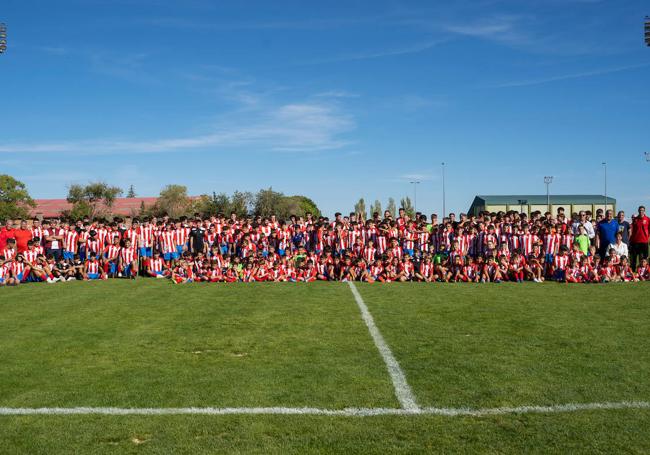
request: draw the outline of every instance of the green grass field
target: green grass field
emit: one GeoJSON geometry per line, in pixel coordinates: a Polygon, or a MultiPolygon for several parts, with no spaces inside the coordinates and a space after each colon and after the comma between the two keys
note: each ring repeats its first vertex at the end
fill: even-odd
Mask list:
{"type": "MultiPolygon", "coordinates": [[[[178,286],[155,280],[29,285],[0,291],[0,408],[76,407],[165,408],[190,407],[304,407],[341,410],[347,408],[399,408],[391,378],[346,283],[198,285],[178,286]]],[[[650,400],[650,286],[644,283],[595,286],[544,284],[434,285],[414,284],[356,285],[403,371],[420,407],[484,408],[650,400]]],[[[301,415],[60,415],[0,416],[0,453],[252,453],[325,452],[372,453],[434,451],[442,452],[537,453],[650,453],[650,409],[605,409],[562,413],[519,413],[487,416],[387,415],[365,417],[301,415]]]]}

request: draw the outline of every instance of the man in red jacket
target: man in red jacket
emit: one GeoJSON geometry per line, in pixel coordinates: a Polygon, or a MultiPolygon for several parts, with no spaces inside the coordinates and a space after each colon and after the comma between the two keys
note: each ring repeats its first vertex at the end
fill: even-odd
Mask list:
{"type": "Polygon", "coordinates": [[[4,250],[6,246],[7,239],[11,238],[15,238],[14,233],[13,223],[11,219],[7,219],[4,226],[0,230],[0,251],[4,250]]]}
{"type": "Polygon", "coordinates": [[[14,230],[14,237],[16,240],[16,244],[18,253],[24,253],[27,249],[27,245],[28,241],[32,239],[32,230],[28,229],[26,220],[21,220],[20,228],[14,230]]]}
{"type": "Polygon", "coordinates": [[[645,213],[645,207],[641,205],[638,209],[638,215],[633,218],[631,226],[630,243],[629,247],[631,264],[633,270],[636,270],[637,265],[641,262],[641,260],[648,257],[648,243],[650,239],[650,218],[645,213]]]}

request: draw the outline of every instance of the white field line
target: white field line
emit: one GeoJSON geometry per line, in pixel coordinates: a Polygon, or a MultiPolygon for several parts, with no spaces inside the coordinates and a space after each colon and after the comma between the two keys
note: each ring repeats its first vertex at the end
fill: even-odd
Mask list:
{"type": "Polygon", "coordinates": [[[418,411],[419,409],[414,395],[407,381],[404,373],[389,347],[375,324],[374,320],[361,296],[353,282],[348,281],[348,284],[353,294],[360,311],[363,319],[385,363],[394,387],[396,396],[402,408],[408,411],[418,411]]]}
{"type": "Polygon", "coordinates": [[[624,402],[580,403],[540,406],[524,406],[475,409],[463,408],[438,408],[432,407],[412,409],[378,408],[348,408],[339,410],[315,408],[259,407],[227,408],[203,407],[171,408],[119,408],[115,407],[25,408],[0,407],[0,416],[43,415],[311,415],[357,417],[362,417],[388,415],[409,416],[416,415],[435,415],[449,417],[465,416],[480,417],[495,415],[536,413],[537,414],[564,413],[595,410],[638,409],[650,409],[650,402],[640,401],[622,401],[624,402]]]}

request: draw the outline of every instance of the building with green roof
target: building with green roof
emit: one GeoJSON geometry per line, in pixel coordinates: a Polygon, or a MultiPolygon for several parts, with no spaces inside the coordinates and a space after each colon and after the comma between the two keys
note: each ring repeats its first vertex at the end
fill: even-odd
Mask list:
{"type": "Polygon", "coordinates": [[[559,207],[563,207],[567,216],[582,210],[588,210],[594,213],[599,209],[604,209],[606,203],[608,209],[612,209],[616,212],[616,199],[608,196],[605,202],[605,195],[549,195],[550,207],[547,203],[547,195],[476,195],[468,212],[469,215],[478,215],[478,213],[484,211],[496,213],[500,211],[506,212],[512,210],[529,214],[536,211],[544,212],[551,211],[554,215],[559,207]]]}

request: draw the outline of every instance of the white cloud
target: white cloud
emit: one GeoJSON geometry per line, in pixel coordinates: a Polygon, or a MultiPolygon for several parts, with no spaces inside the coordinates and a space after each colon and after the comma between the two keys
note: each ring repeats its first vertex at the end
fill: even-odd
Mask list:
{"type": "Polygon", "coordinates": [[[521,44],[529,40],[527,36],[521,31],[519,25],[523,18],[519,16],[511,15],[501,15],[488,18],[482,19],[473,23],[457,24],[448,24],[443,27],[445,30],[454,34],[502,42],[510,44],[521,44]]]}
{"type": "Polygon", "coordinates": [[[558,81],[582,78],[608,74],[646,67],[650,66],[650,63],[646,63],[642,64],[632,65],[627,66],[608,68],[597,70],[575,73],[561,75],[544,78],[520,81],[508,82],[496,85],[494,86],[499,88],[514,87],[520,87],[538,85],[558,81]]]}
{"type": "Polygon", "coordinates": [[[317,59],[305,62],[303,64],[317,64],[336,63],[350,61],[364,60],[387,57],[414,54],[420,53],[428,50],[438,45],[450,41],[446,38],[439,39],[433,39],[426,41],[400,47],[394,47],[378,50],[363,52],[349,54],[345,54],[330,58],[317,59]]]}
{"type": "Polygon", "coordinates": [[[252,112],[248,111],[235,120],[217,125],[210,131],[204,134],[180,137],[159,138],[143,141],[99,139],[72,141],[28,143],[10,143],[0,144],[0,153],[69,153],[92,154],[131,153],[157,153],[210,148],[254,146],[271,151],[302,151],[309,152],[341,148],[351,142],[341,137],[347,132],[354,129],[355,124],[351,117],[343,113],[336,106],[322,103],[296,103],[258,110],[252,112]]]}
{"type": "Polygon", "coordinates": [[[434,179],[432,175],[428,174],[416,173],[411,173],[407,174],[400,175],[400,180],[416,181],[430,181],[434,179]]]}
{"type": "Polygon", "coordinates": [[[354,93],[343,90],[331,90],[319,93],[313,96],[324,98],[357,98],[361,95],[354,93]]]}

